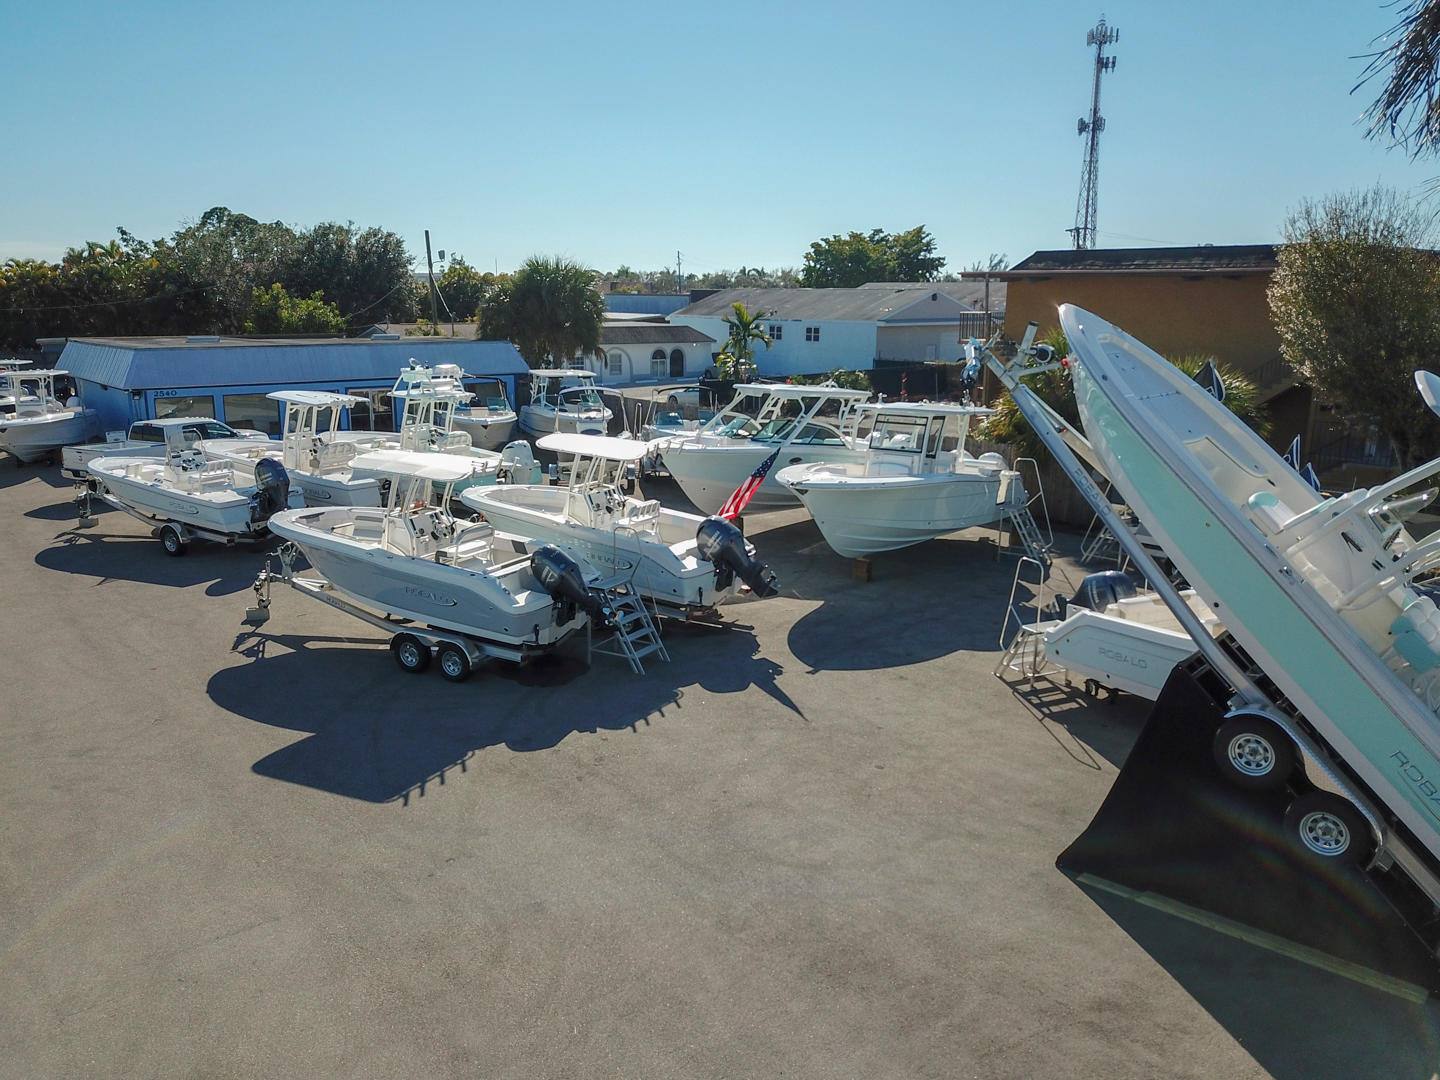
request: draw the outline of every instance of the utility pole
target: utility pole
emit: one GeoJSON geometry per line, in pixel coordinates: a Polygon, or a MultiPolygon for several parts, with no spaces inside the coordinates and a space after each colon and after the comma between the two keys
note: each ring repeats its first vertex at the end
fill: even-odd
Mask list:
{"type": "Polygon", "coordinates": [[[432,313],[432,327],[438,331],[438,312],[436,298],[436,288],[434,280],[430,236],[427,228],[425,235],[427,266],[427,275],[429,284],[430,302],[432,313]]]}
{"type": "Polygon", "coordinates": [[[677,284],[676,288],[677,294],[684,292],[683,285],[683,276],[681,272],[681,252],[677,249],[676,255],[677,263],[677,284]]]}
{"type": "Polygon", "coordinates": [[[1098,198],[1098,139],[1105,126],[1105,121],[1099,110],[1101,79],[1102,74],[1115,68],[1116,57],[1104,55],[1105,46],[1118,40],[1118,29],[1108,26],[1102,13],[1098,25],[1087,33],[1087,45],[1096,49],[1093,81],[1092,102],[1089,118],[1081,118],[1077,124],[1078,135],[1087,136],[1085,159],[1074,227],[1070,230],[1076,251],[1095,247],[1098,198]]]}

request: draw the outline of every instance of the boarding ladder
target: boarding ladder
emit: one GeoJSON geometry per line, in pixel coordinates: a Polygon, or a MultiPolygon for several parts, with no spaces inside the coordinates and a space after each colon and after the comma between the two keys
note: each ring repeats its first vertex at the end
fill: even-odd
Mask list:
{"type": "Polygon", "coordinates": [[[643,657],[655,654],[668,663],[670,658],[663,644],[655,617],[648,608],[643,597],[634,587],[628,574],[598,582],[594,589],[603,596],[611,614],[612,633],[591,647],[594,652],[624,657],[636,674],[644,675],[643,657]]]}
{"type": "Polygon", "coordinates": [[[1023,476],[1022,466],[1028,462],[1034,475],[1035,495],[1027,497],[1023,482],[1012,485],[1012,490],[1003,508],[1003,517],[1009,520],[1024,552],[1024,556],[1039,563],[1048,570],[1051,564],[1054,545],[1053,534],[1049,529],[1049,518],[1037,461],[1032,458],[1016,459],[1016,471],[1023,476]],[[1049,538],[1040,529],[1030,507],[1037,502],[1040,506],[1049,538]]]}

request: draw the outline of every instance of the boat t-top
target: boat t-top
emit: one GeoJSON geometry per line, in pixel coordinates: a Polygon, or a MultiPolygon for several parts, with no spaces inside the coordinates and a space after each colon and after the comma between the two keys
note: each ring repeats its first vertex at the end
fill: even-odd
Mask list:
{"type": "Polygon", "coordinates": [[[31,361],[17,358],[0,358],[0,414],[9,415],[14,413],[19,399],[24,395],[15,376],[23,368],[31,365],[31,361]]]}
{"type": "MultiPolygon", "coordinates": [[[[183,555],[190,540],[200,538],[228,544],[266,539],[271,515],[289,505],[290,483],[282,464],[270,458],[241,462],[208,459],[193,438],[194,418],[174,418],[152,421],[165,437],[163,457],[148,449],[92,458],[85,464],[98,495],[108,504],[152,526],[168,554],[183,555]]],[[[81,521],[88,519],[88,493],[81,493],[81,521]]]]}
{"type": "Polygon", "coordinates": [[[512,660],[550,648],[586,624],[586,613],[602,616],[603,599],[590,590],[601,574],[552,547],[526,544],[499,535],[488,523],[458,520],[448,510],[451,488],[469,475],[468,463],[450,455],[379,449],[359,456],[357,466],[393,477],[384,507],[340,505],[283,511],[270,519],[271,531],[296,545],[323,579],[323,586],[362,606],[354,612],[364,619],[413,622],[422,632],[398,634],[391,646],[400,665],[418,671],[431,657],[425,642],[436,644],[436,634],[451,636],[440,641],[442,670],[449,678],[465,678],[478,654],[470,646],[499,647],[512,660]],[[446,652],[446,641],[457,648],[446,652]]]}
{"type": "MultiPolygon", "coordinates": [[[[468,433],[473,446],[486,450],[499,450],[512,441],[518,418],[507,397],[504,383],[494,378],[471,378],[456,364],[437,364],[431,371],[431,381],[443,388],[447,387],[465,393],[466,397],[456,405],[451,423],[453,430],[468,433]]],[[[411,368],[417,367],[412,359],[411,368]]]]}
{"type": "Polygon", "coordinates": [[[963,404],[891,402],[857,406],[857,428],[870,431],[862,459],[790,464],[778,472],[775,479],[801,499],[830,547],[840,555],[853,558],[912,545],[955,531],[996,521],[1008,508],[1024,506],[1026,496],[1019,475],[995,452],[975,457],[964,450],[971,420],[991,416],[994,410],[963,404]]]}
{"type": "Polygon", "coordinates": [[[460,494],[461,501],[501,531],[557,544],[578,554],[610,576],[620,576],[662,613],[684,617],[709,609],[747,588],[760,596],[772,596],[778,589],[773,572],[754,558],[754,549],[731,522],[665,508],[655,499],[640,499],[625,493],[621,480],[629,467],[646,455],[646,445],[638,440],[555,432],[540,439],[538,445],[568,462],[569,487],[542,485],[506,485],[471,489],[460,494]]]}
{"type": "MultiPolygon", "coordinates": [[[[1215,757],[1225,773],[1250,787],[1283,788],[1303,759],[1329,780],[1324,789],[1301,786],[1285,817],[1288,831],[1316,858],[1401,866],[1440,909],[1440,612],[1424,578],[1440,567],[1440,535],[1419,541],[1405,528],[1404,518],[1433,499],[1434,487],[1420,490],[1440,472],[1440,458],[1372,489],[1325,497],[1192,378],[1119,328],[1079,308],[1064,304],[1059,321],[1075,354],[1070,363],[1083,429],[1111,479],[1210,611],[1227,629],[1244,655],[1226,675],[1240,700],[1215,737],[1215,757]]],[[[1421,391],[1440,402],[1440,379],[1420,372],[1421,391]]]]}
{"type": "Polygon", "coordinates": [[[8,394],[13,400],[14,408],[0,416],[0,448],[8,451],[22,462],[35,462],[64,446],[85,441],[98,432],[97,411],[85,407],[77,394],[61,402],[55,382],[69,372],[53,369],[19,370],[12,368],[6,375],[8,394]]]}
{"type": "Polygon", "coordinates": [[[694,505],[704,514],[715,514],[746,479],[778,450],[774,464],[754,494],[747,508],[756,512],[794,506],[798,496],[775,480],[775,473],[786,466],[817,462],[862,462],[868,449],[864,440],[855,438],[856,406],[869,399],[869,391],[844,388],[829,383],[810,386],[786,384],[738,384],[731,402],[698,430],[654,443],[664,466],[694,505]]]}
{"type": "MultiPolygon", "coordinates": [[[[381,477],[351,467],[355,457],[380,448],[399,448],[399,437],[392,433],[340,430],[343,412],[362,400],[352,395],[310,390],[281,390],[266,395],[284,406],[280,444],[281,461],[308,505],[362,505],[378,507],[382,504],[381,477]]],[[[275,448],[253,445],[250,440],[239,440],[221,445],[209,444],[204,448],[209,455],[251,457],[272,455],[275,448]]]]}
{"type": "Polygon", "coordinates": [[[558,431],[604,434],[612,415],[597,390],[595,373],[582,369],[535,369],[530,372],[532,401],[519,410],[519,425],[525,432],[538,436],[558,431]]]}

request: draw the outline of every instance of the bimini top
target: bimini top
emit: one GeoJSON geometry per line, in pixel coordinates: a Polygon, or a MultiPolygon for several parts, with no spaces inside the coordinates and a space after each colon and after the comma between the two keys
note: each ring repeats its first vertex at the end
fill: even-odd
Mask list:
{"type": "Polygon", "coordinates": [[[283,403],[313,407],[341,406],[350,407],[359,403],[362,399],[352,395],[310,390],[284,390],[268,393],[266,397],[283,403]]]}
{"type": "Polygon", "coordinates": [[[870,391],[836,386],[791,384],[787,383],[765,384],[736,384],[733,388],[733,392],[758,395],[768,395],[780,398],[825,398],[858,402],[867,400],[870,396],[870,391]]]}
{"type": "Polygon", "coordinates": [[[624,462],[637,461],[646,456],[648,444],[639,440],[565,432],[546,434],[537,442],[537,446],[557,453],[624,462]]]}
{"type": "Polygon", "coordinates": [[[381,449],[357,455],[351,462],[352,469],[410,477],[447,484],[457,482],[472,476],[472,459],[458,455],[390,449],[381,449]]]}
{"type": "Polygon", "coordinates": [[[532,378],[580,378],[594,380],[595,373],[585,369],[535,369],[530,372],[532,378]]]}

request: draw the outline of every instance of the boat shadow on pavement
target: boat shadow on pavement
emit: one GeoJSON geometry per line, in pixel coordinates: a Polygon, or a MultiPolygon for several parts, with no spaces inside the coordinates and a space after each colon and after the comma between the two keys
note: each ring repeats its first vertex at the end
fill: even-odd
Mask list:
{"type": "Polygon", "coordinates": [[[1286,838],[1280,822],[1290,797],[1284,792],[1246,792],[1222,780],[1211,759],[1210,745],[1219,717],[1183,671],[1177,670],[1162,693],[1105,801],[1086,830],[1058,858],[1057,867],[1230,1032],[1271,1076],[1288,1080],[1324,1077],[1379,1076],[1431,1080],[1440,1061],[1440,1006],[1432,996],[1440,987],[1440,967],[1374,880],[1359,869],[1317,863],[1286,838]]]}
{"type": "MultiPolygon", "coordinates": [[[[199,541],[190,544],[184,557],[168,556],[159,542],[147,534],[103,532],[98,528],[87,530],[72,529],[58,534],[54,543],[36,553],[35,564],[55,572],[93,577],[99,582],[121,580],[186,589],[209,582],[204,594],[214,597],[231,595],[251,587],[272,543],[229,546],[199,541]]],[[[115,520],[128,522],[121,514],[115,520]]]]}
{"type": "Polygon", "coordinates": [[[667,632],[673,663],[648,662],[645,676],[634,675],[622,658],[596,653],[587,667],[583,641],[574,640],[522,667],[497,661],[487,663],[465,684],[449,683],[432,672],[419,677],[397,671],[381,636],[333,637],[258,634],[246,629],[237,638],[234,649],[248,661],[217,672],[209,681],[208,694],[215,703],[234,714],[308,736],[261,758],[251,768],[259,775],[369,802],[406,804],[465,773],[476,753],[499,746],[520,754],[554,748],[571,736],[609,732],[642,733],[653,724],[674,720],[697,670],[727,669],[724,689],[743,689],[753,683],[794,709],[773,684],[778,667],[758,657],[754,634],[729,625],[704,643],[704,663],[692,666],[679,634],[667,632]]]}

